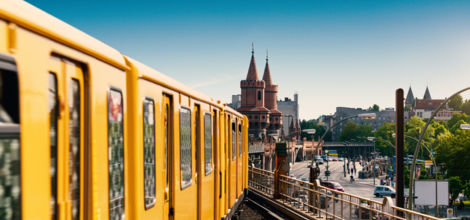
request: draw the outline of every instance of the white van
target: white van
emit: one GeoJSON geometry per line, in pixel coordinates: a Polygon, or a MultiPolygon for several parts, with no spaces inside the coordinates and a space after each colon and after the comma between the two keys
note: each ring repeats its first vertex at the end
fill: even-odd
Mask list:
{"type": "Polygon", "coordinates": [[[389,186],[375,186],[374,190],[374,194],[376,197],[391,196],[393,198],[394,198],[396,194],[395,189],[389,186]]]}

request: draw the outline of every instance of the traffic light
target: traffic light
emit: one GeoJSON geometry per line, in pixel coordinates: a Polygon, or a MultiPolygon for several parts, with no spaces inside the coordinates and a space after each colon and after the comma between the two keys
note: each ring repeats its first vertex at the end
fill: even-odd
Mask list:
{"type": "Polygon", "coordinates": [[[331,172],[328,170],[325,171],[325,176],[330,176],[331,172]]]}

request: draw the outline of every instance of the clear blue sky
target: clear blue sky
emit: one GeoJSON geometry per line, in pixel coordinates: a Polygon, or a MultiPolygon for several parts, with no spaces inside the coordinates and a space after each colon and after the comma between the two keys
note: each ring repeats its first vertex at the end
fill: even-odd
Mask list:
{"type": "MultiPolygon", "coordinates": [[[[382,107],[393,107],[395,90],[400,87],[405,89],[405,94],[411,84],[415,96],[422,97],[428,84],[432,98],[444,98],[456,91],[470,85],[470,1],[322,1],[141,1],[112,1],[84,0],[78,1],[26,0],[32,4],[134,58],[180,81],[224,102],[229,102],[232,94],[240,94],[239,81],[246,77],[251,53],[251,41],[255,42],[255,55],[260,79],[264,70],[265,60],[265,50],[269,49],[271,73],[274,83],[279,85],[278,98],[291,97],[297,90],[300,100],[300,116],[304,119],[315,118],[322,114],[334,113],[337,106],[368,108],[375,103],[382,107]]],[[[470,98],[469,94],[464,94],[464,98],[470,98]]]]}

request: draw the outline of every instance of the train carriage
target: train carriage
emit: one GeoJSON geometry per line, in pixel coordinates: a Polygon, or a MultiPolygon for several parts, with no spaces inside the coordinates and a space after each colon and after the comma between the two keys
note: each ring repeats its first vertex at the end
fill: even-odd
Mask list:
{"type": "Polygon", "coordinates": [[[0,202],[0,219],[218,219],[230,216],[244,195],[243,191],[247,186],[247,119],[243,115],[196,91],[146,66],[23,1],[0,0],[0,174],[0,202]]]}

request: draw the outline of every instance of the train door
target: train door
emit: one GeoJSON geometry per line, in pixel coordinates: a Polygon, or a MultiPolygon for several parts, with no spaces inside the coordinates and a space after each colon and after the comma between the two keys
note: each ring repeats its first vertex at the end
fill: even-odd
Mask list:
{"type": "Polygon", "coordinates": [[[237,168],[237,186],[238,184],[237,191],[237,196],[238,198],[241,194],[242,190],[243,176],[242,174],[244,173],[242,171],[243,169],[242,145],[242,133],[241,119],[237,119],[237,135],[238,149],[237,156],[238,154],[237,161],[238,161],[237,168]]]}
{"type": "Polygon", "coordinates": [[[201,196],[202,190],[202,184],[200,184],[202,179],[203,172],[201,170],[202,166],[201,165],[201,127],[200,129],[201,124],[200,119],[201,121],[201,109],[200,105],[196,104],[194,107],[195,117],[195,162],[196,166],[195,181],[197,194],[196,199],[197,197],[197,218],[200,219],[202,210],[201,211],[202,207],[201,201],[202,202],[201,196]]]}
{"type": "Polygon", "coordinates": [[[63,58],[55,57],[51,57],[49,73],[49,96],[50,122],[51,180],[51,210],[53,219],[86,219],[85,213],[86,187],[87,180],[85,178],[86,165],[85,142],[85,119],[84,109],[86,108],[83,70],[80,65],[63,58]]]}
{"type": "Polygon", "coordinates": [[[164,159],[165,184],[164,201],[164,219],[174,219],[174,203],[173,199],[174,195],[174,183],[173,172],[174,174],[172,163],[173,165],[173,130],[174,126],[173,121],[173,107],[171,97],[164,95],[163,98],[163,109],[162,107],[163,114],[163,119],[164,141],[164,152],[165,150],[164,159]]]}
{"type": "Polygon", "coordinates": [[[219,144],[218,139],[219,141],[218,128],[218,114],[217,110],[214,110],[212,114],[212,134],[213,154],[214,174],[215,178],[214,179],[214,219],[219,219],[219,215],[221,205],[222,189],[222,177],[220,161],[220,153],[219,144]]]}
{"type": "Polygon", "coordinates": [[[231,149],[230,152],[230,183],[230,208],[232,208],[235,203],[236,198],[237,186],[237,165],[236,156],[237,158],[236,151],[236,127],[234,119],[230,121],[229,125],[230,135],[230,145],[231,149]]]}

